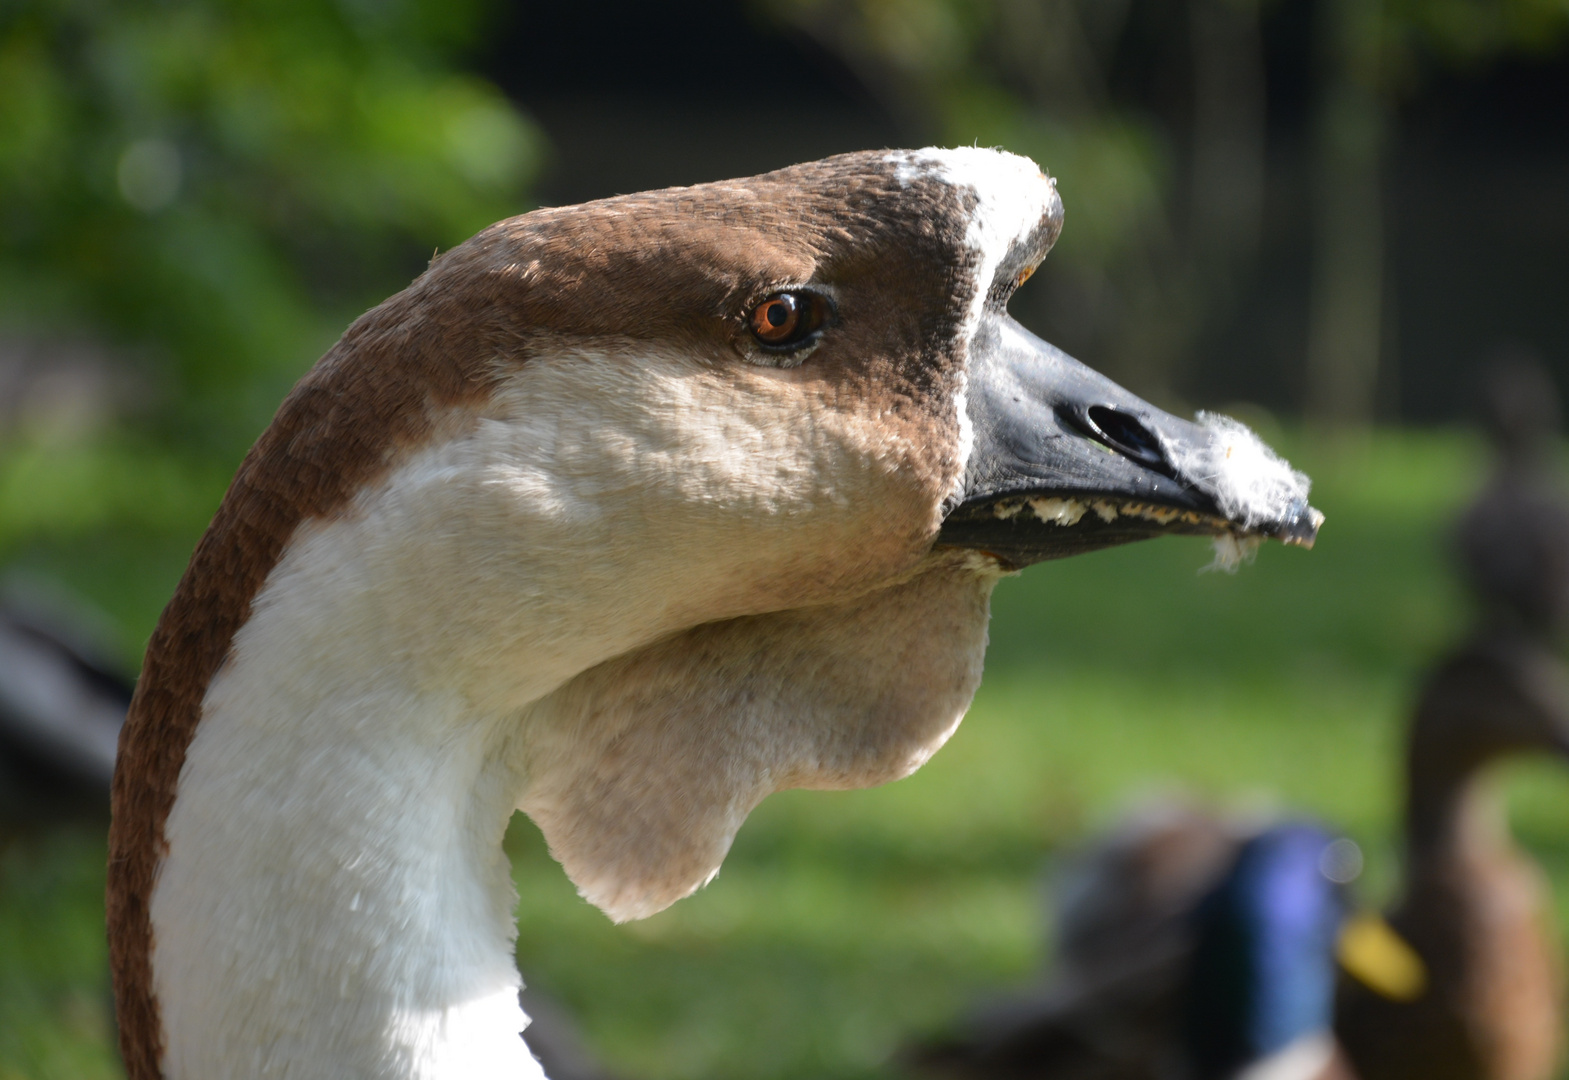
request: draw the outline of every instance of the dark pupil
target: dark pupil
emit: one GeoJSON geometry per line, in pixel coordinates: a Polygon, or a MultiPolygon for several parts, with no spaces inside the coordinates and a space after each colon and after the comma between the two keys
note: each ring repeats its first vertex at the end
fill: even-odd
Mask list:
{"type": "Polygon", "coordinates": [[[775,301],[769,305],[766,311],[766,318],[769,324],[774,327],[782,326],[788,319],[791,313],[786,302],[782,301],[775,301]]]}

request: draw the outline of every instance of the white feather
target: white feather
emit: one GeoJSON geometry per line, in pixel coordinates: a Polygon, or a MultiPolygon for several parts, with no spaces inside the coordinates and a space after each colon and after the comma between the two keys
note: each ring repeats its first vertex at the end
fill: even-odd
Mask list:
{"type": "Polygon", "coordinates": [[[1289,517],[1288,510],[1300,504],[1305,506],[1310,487],[1309,477],[1293,468],[1270,449],[1245,424],[1223,415],[1201,412],[1196,419],[1211,435],[1208,441],[1178,454],[1173,464],[1181,474],[1193,478],[1199,487],[1214,497],[1222,515],[1244,528],[1289,517]]]}

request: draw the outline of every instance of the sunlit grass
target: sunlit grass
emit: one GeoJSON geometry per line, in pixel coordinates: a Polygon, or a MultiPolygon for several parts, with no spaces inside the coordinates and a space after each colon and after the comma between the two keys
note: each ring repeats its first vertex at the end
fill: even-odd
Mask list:
{"type": "MultiPolygon", "coordinates": [[[[519,959],[529,981],[571,1008],[594,1046],[630,1078],[888,1077],[887,1057],[906,1035],[938,1026],[984,991],[1025,983],[1047,956],[1042,898],[1052,856],[1123,812],[1131,798],[1182,788],[1237,806],[1316,813],[1363,842],[1370,859],[1364,894],[1384,898],[1398,879],[1392,830],[1399,799],[1395,768],[1403,717],[1420,671],[1465,626],[1465,602],[1444,569],[1445,522],[1481,478],[1476,444],[1455,435],[1387,435],[1335,456],[1293,446],[1291,456],[1318,479],[1314,502],[1329,515],[1319,546],[1311,553],[1270,546],[1236,576],[1199,571],[1210,559],[1203,541],[1161,541],[1035,568],[998,588],[987,682],[952,742],[912,779],[869,792],[791,792],[768,799],[745,825],[719,879],[696,896],[645,922],[617,927],[577,898],[530,823],[517,818],[509,837],[521,899],[519,959]]],[[[0,1079],[104,1076],[100,841],[73,838],[3,864],[0,906],[0,1079]]],[[[24,550],[23,561],[66,577],[112,608],[133,644],[144,638],[193,538],[139,534],[122,546],[102,533],[24,550]]],[[[1549,870],[1569,919],[1569,779],[1541,762],[1506,770],[1516,833],[1549,870]]]]}

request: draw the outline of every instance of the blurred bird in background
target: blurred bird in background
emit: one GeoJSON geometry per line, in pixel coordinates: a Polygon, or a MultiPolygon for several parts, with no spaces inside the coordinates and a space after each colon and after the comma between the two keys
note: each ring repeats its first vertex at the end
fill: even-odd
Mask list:
{"type": "Polygon", "coordinates": [[[1404,890],[1389,919],[1420,953],[1430,973],[1429,992],[1407,1002],[1382,1001],[1346,984],[1337,1005],[1336,1029],[1362,1080],[1544,1080],[1554,1075],[1562,1053],[1563,977],[1548,888],[1541,870],[1513,844],[1489,768],[1505,757],[1533,752],[1569,757],[1569,676],[1558,651],[1569,612],[1569,502],[1553,462],[1560,413],[1557,396],[1546,372],[1527,355],[1505,354],[1488,372],[1484,388],[1485,426],[1497,454],[1493,476],[1459,522],[1457,546],[1461,571],[1479,606],[1479,621],[1472,637],[1435,667],[1419,697],[1407,738],[1404,890]]]}
{"type": "Polygon", "coordinates": [[[1512,347],[1497,354],[1482,379],[1482,426],[1495,452],[1491,477],[1458,522],[1456,549],[1460,572],[1480,607],[1480,633],[1518,632],[1548,647],[1560,644],[1569,610],[1569,508],[1557,459],[1562,409],[1549,373],[1530,352],[1512,347]]]}
{"type": "Polygon", "coordinates": [[[1386,993],[1404,993],[1421,967],[1375,916],[1355,914],[1344,887],[1362,868],[1356,845],[1307,820],[1274,821],[1217,813],[1184,801],[1165,800],[1143,807],[1070,863],[1057,888],[1056,960],[1039,992],[983,1008],[953,1036],[912,1050],[907,1060],[923,1075],[973,1078],[1073,1078],[1077,1080],[1215,1080],[1232,1077],[1328,1078],[1345,1076],[1331,1033],[1337,956],[1386,993]]]}

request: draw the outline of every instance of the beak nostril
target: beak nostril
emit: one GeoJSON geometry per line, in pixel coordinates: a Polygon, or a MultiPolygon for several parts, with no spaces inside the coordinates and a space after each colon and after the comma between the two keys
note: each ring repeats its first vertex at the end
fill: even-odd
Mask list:
{"type": "Polygon", "coordinates": [[[1106,406],[1092,406],[1085,412],[1091,434],[1111,448],[1147,466],[1164,469],[1168,464],[1157,437],[1135,417],[1106,406]]]}

